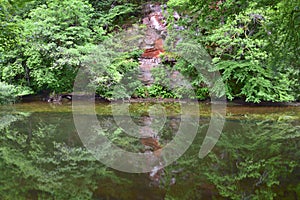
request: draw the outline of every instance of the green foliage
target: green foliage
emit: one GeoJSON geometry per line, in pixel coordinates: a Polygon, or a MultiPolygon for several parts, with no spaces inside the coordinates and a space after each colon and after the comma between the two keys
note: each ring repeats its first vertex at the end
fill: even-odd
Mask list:
{"type": "Polygon", "coordinates": [[[170,91],[162,86],[163,85],[158,85],[154,84],[152,85],[148,88],[146,89],[148,89],[148,93],[150,97],[168,98],[172,98],[176,96],[173,93],[172,95],[172,91],[170,91]]]}
{"type": "Polygon", "coordinates": [[[91,39],[94,33],[89,26],[93,10],[91,6],[85,2],[78,0],[72,1],[49,1],[48,3],[40,5],[30,11],[29,18],[17,20],[22,29],[18,45],[14,48],[10,49],[3,56],[3,60],[0,67],[2,73],[1,75],[3,80],[17,85],[27,86],[36,91],[47,90],[57,92],[65,92],[71,89],[76,72],[80,64],[82,57],[90,48],[91,39]]]}
{"type": "Polygon", "coordinates": [[[4,82],[0,82],[0,104],[12,103],[16,101],[18,97],[30,94],[32,94],[32,90],[30,88],[24,87],[17,86],[19,87],[17,87],[13,85],[10,85],[4,82]]]}
{"type": "MultiPolygon", "coordinates": [[[[0,2],[0,52],[6,50],[11,47],[14,46],[14,43],[17,42],[17,37],[20,32],[18,31],[20,31],[18,26],[14,19],[14,17],[11,10],[12,9],[12,5],[8,2],[10,1],[2,0],[0,2]]],[[[2,54],[0,53],[0,60],[1,58],[2,54]]]]}
{"type": "Polygon", "coordinates": [[[272,76],[273,72],[251,62],[245,62],[223,61],[216,64],[219,69],[223,71],[222,77],[226,85],[227,93],[227,98],[232,99],[235,97],[246,97],[246,101],[249,101],[258,103],[262,100],[267,101],[280,101],[282,102],[295,100],[289,93],[291,89],[287,86],[292,82],[283,74],[278,74],[275,78],[272,76]]]}
{"type": "Polygon", "coordinates": [[[251,3],[247,9],[229,19],[223,27],[212,31],[212,35],[209,37],[210,43],[214,43],[216,47],[214,50],[215,56],[214,60],[218,69],[222,71],[223,79],[226,83],[227,89],[228,89],[227,94],[229,99],[233,99],[235,97],[246,97],[246,101],[259,102],[262,100],[267,101],[279,101],[281,102],[294,100],[294,97],[290,94],[292,82],[289,79],[287,75],[277,72],[272,71],[272,67],[268,63],[269,54],[266,49],[267,41],[267,35],[266,24],[270,22],[269,9],[259,8],[261,9],[255,9],[255,3],[251,3]]]}
{"type": "Polygon", "coordinates": [[[173,67],[164,62],[164,64],[152,69],[152,75],[154,78],[154,84],[149,87],[148,90],[149,96],[153,97],[170,98],[177,98],[181,99],[186,98],[194,99],[196,98],[201,99],[201,93],[195,94],[194,88],[192,88],[193,84],[193,81],[191,84],[189,79],[186,78],[189,76],[184,76],[181,72],[185,73],[183,69],[182,71],[179,66],[180,64],[180,59],[174,67],[173,67]]]}
{"type": "Polygon", "coordinates": [[[300,99],[300,93],[299,89],[300,87],[300,83],[299,79],[300,75],[299,57],[300,35],[298,30],[300,25],[299,20],[300,22],[299,2],[295,0],[290,1],[285,0],[279,1],[274,10],[272,10],[272,21],[266,25],[271,34],[269,36],[268,40],[269,42],[267,48],[271,53],[271,58],[269,62],[272,67],[276,72],[280,72],[285,74],[290,81],[291,89],[292,89],[290,93],[298,100],[300,99]]]}
{"type": "Polygon", "coordinates": [[[5,83],[1,82],[0,83],[0,104],[8,103],[13,102],[16,100],[17,94],[16,89],[13,85],[9,85],[5,83]]]}
{"type": "Polygon", "coordinates": [[[134,98],[147,98],[148,96],[148,91],[146,86],[140,85],[142,86],[137,87],[134,92],[132,96],[134,98]]]}
{"type": "MultiPolygon", "coordinates": [[[[175,10],[181,12],[182,16],[180,20],[176,22],[170,18],[170,28],[175,24],[185,26],[191,37],[200,43],[205,46],[206,51],[212,56],[213,62],[223,75],[223,80],[226,84],[226,94],[229,99],[240,98],[253,102],[268,101],[292,101],[299,98],[298,92],[299,76],[299,35],[296,31],[300,24],[296,21],[299,17],[299,2],[282,0],[274,1],[235,1],[221,1],[183,0],[181,1],[169,1],[168,4],[170,14],[175,10]]],[[[185,63],[186,71],[191,72],[189,68],[190,63],[185,63]]],[[[196,81],[196,76],[191,75],[192,79],[196,81]]]]}
{"type": "Polygon", "coordinates": [[[84,62],[86,69],[82,68],[84,70],[90,75],[90,82],[89,87],[96,89],[96,93],[104,98],[112,100],[129,98],[133,95],[135,88],[141,87],[141,83],[138,79],[139,67],[138,57],[141,55],[142,51],[136,48],[125,50],[123,46],[119,47],[124,50],[119,51],[118,43],[110,39],[108,39],[102,44],[94,47],[93,53],[86,56],[84,62]]]}
{"type": "Polygon", "coordinates": [[[107,1],[90,1],[90,2],[95,10],[96,11],[94,16],[93,17],[93,23],[95,26],[99,26],[103,28],[104,31],[111,32],[118,29],[122,29],[122,27],[124,27],[129,24],[133,24],[140,20],[137,18],[137,14],[141,14],[140,13],[139,5],[141,2],[117,0],[117,1],[113,0],[109,0],[107,1]]]}
{"type": "MultiPolygon", "coordinates": [[[[13,4],[16,8],[4,0],[1,4],[6,9],[1,9],[1,19],[4,19],[2,27],[5,27],[5,31],[1,31],[0,64],[1,79],[14,85],[27,86],[37,92],[42,91],[46,91],[58,93],[71,91],[76,74],[79,68],[85,60],[85,56],[90,54],[95,49],[95,45],[108,37],[106,34],[115,27],[114,23],[118,21],[122,24],[121,18],[126,19],[134,10],[135,4],[119,2],[114,7],[108,8],[109,3],[93,2],[90,4],[86,1],[77,0],[67,1],[55,1],[33,2],[25,4],[24,11],[16,18],[10,13],[15,13],[17,5],[13,4]],[[12,8],[12,12],[7,11],[10,5],[12,8]],[[28,11],[27,7],[32,7],[28,11]]],[[[128,64],[126,55],[123,61],[120,60],[116,63],[118,70],[128,64]]],[[[112,72],[111,76],[117,76],[117,74],[112,72]]]]}
{"type": "Polygon", "coordinates": [[[84,2],[75,0],[76,1],[55,1],[39,7],[30,13],[30,18],[24,22],[24,27],[27,40],[31,41],[31,46],[26,48],[25,52],[25,56],[27,56],[26,65],[31,72],[29,76],[33,79],[34,87],[38,89],[46,88],[51,91],[60,92],[71,90],[72,85],[77,69],[80,65],[82,55],[86,53],[89,48],[89,44],[92,33],[88,26],[91,18],[92,9],[91,6],[84,2]]]}
{"type": "MultiPolygon", "coordinates": [[[[122,30],[130,29],[134,23],[141,23],[143,5],[150,1],[124,0],[92,1],[82,0],[44,0],[40,1],[28,0],[14,1],[0,0],[0,81],[8,83],[18,88],[24,88],[31,92],[39,92],[43,91],[59,93],[71,91],[78,69],[84,66],[87,57],[94,51],[104,51],[100,57],[111,63],[104,74],[98,73],[99,77],[92,84],[97,87],[97,93],[109,99],[122,99],[131,97],[135,88],[142,88],[141,84],[136,81],[137,67],[138,63],[136,55],[130,54],[139,50],[131,49],[122,55],[118,54],[116,59],[110,60],[110,54],[115,54],[118,48],[111,50],[109,54],[101,47],[95,47],[100,43],[114,36],[122,30]],[[119,87],[121,83],[130,82],[129,88],[119,87]],[[119,83],[116,93],[112,92],[119,83]],[[134,77],[129,78],[131,72],[134,77]]],[[[215,71],[220,70],[226,85],[226,96],[231,100],[238,98],[257,103],[263,101],[282,102],[299,100],[300,76],[299,57],[300,36],[298,30],[300,25],[299,0],[279,0],[239,1],[229,0],[223,1],[207,0],[169,0],[167,4],[168,13],[179,12],[181,17],[176,21],[171,13],[168,17],[169,35],[174,35],[172,43],[164,46],[173,46],[181,37],[189,39],[193,42],[182,43],[181,49],[193,56],[196,52],[202,54],[204,49],[211,56],[215,68],[208,70],[215,71]],[[185,31],[171,31],[174,25],[185,27],[185,31]]],[[[166,68],[156,74],[158,83],[150,89],[151,96],[204,99],[209,98],[208,91],[218,96],[223,96],[221,80],[215,80],[216,85],[208,90],[209,86],[206,75],[196,70],[195,66],[202,63],[193,59],[199,60],[200,56],[196,56],[183,59],[184,56],[166,52],[162,57],[168,59],[176,59],[176,64],[166,62],[166,68]],[[170,81],[162,77],[176,71],[180,72],[187,79],[193,90],[180,87],[167,86],[165,82],[170,81]]],[[[143,97],[147,96],[145,89],[138,89],[138,96],[143,97]]],[[[126,42],[123,46],[129,47],[133,45],[126,42]]],[[[166,1],[157,1],[162,3],[166,1]]]]}

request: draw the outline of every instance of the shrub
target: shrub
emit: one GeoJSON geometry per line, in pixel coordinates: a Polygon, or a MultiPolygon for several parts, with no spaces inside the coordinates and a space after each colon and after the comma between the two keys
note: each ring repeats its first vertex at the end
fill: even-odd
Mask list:
{"type": "Polygon", "coordinates": [[[16,90],[15,86],[7,84],[3,82],[0,82],[0,104],[5,104],[13,102],[15,102],[15,101],[17,97],[17,88],[16,90]]]}

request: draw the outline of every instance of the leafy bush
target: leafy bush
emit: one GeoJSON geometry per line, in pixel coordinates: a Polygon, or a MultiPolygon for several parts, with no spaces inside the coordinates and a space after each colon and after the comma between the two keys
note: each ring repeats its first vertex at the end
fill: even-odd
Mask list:
{"type": "Polygon", "coordinates": [[[152,85],[148,88],[148,90],[149,96],[152,97],[168,98],[172,98],[176,97],[173,93],[173,92],[167,89],[161,85],[158,85],[154,84],[152,85]]]}
{"type": "Polygon", "coordinates": [[[7,84],[3,82],[0,82],[0,104],[4,104],[8,103],[15,102],[15,101],[17,97],[17,91],[15,87],[15,86],[7,84]]]}
{"type": "MultiPolygon", "coordinates": [[[[83,65],[86,67],[81,69],[91,76],[90,79],[89,87],[94,88],[97,94],[104,98],[111,100],[120,99],[130,98],[133,94],[136,88],[142,85],[139,79],[138,81],[139,66],[138,57],[141,55],[142,51],[134,47],[131,49],[124,49],[127,48],[123,43],[123,41],[115,41],[111,37],[101,44],[93,47],[93,53],[87,55],[84,60],[83,65]]],[[[120,35],[115,37],[119,39],[120,35]]]]}
{"type": "Polygon", "coordinates": [[[33,92],[31,89],[31,88],[24,86],[18,86],[10,85],[4,82],[0,82],[0,104],[11,103],[16,101],[18,97],[21,97],[30,94],[34,93],[33,92]]]}

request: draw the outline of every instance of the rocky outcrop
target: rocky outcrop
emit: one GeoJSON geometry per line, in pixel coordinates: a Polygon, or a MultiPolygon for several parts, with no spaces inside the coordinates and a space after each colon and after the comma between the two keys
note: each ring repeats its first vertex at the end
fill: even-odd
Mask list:
{"type": "Polygon", "coordinates": [[[143,44],[144,52],[141,56],[140,61],[140,74],[139,78],[145,85],[149,85],[153,82],[153,78],[151,75],[151,69],[158,66],[161,63],[160,54],[164,52],[163,46],[164,40],[166,37],[166,23],[163,14],[162,10],[161,5],[157,4],[147,4],[144,9],[145,16],[143,19],[143,24],[147,26],[146,35],[143,44]]]}
{"type": "MultiPolygon", "coordinates": [[[[154,80],[151,74],[152,69],[159,66],[162,62],[160,55],[165,52],[164,47],[164,42],[167,36],[167,29],[166,27],[167,23],[164,15],[167,15],[167,12],[162,9],[167,7],[166,5],[154,4],[146,4],[144,10],[144,14],[145,16],[142,21],[147,28],[145,37],[143,41],[142,47],[144,51],[140,58],[140,74],[139,78],[143,83],[145,85],[151,85],[154,80]]],[[[178,71],[174,71],[168,76],[175,81],[177,81],[177,79],[182,80],[182,76],[176,76],[180,73],[178,71]]],[[[184,27],[174,24],[174,30],[179,31],[184,30],[184,27]]],[[[177,12],[174,12],[173,15],[175,22],[181,18],[177,12]]],[[[170,62],[168,63],[176,62],[174,59],[166,57],[165,61],[170,62]]],[[[174,45],[175,45],[180,41],[179,37],[174,45]]]]}

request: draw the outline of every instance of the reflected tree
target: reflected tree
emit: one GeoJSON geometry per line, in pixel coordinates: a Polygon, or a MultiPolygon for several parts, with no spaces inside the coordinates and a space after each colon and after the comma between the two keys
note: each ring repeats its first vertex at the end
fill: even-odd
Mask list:
{"type": "MultiPolygon", "coordinates": [[[[225,130],[213,151],[205,158],[202,161],[195,157],[199,148],[197,141],[184,156],[174,165],[167,168],[166,171],[168,179],[167,183],[171,183],[172,178],[178,180],[176,185],[168,187],[167,197],[170,199],[194,198],[196,196],[200,198],[212,198],[223,199],[223,197],[231,199],[297,199],[300,193],[299,184],[294,177],[299,177],[299,162],[297,159],[300,153],[299,149],[300,141],[300,129],[299,122],[291,120],[287,117],[278,117],[275,119],[260,121],[251,118],[237,123],[233,121],[228,121],[225,130]]],[[[202,136],[197,139],[202,141],[202,136]]]]}
{"type": "MultiPolygon", "coordinates": [[[[94,158],[87,150],[79,145],[69,145],[65,142],[57,139],[63,132],[59,130],[59,126],[54,124],[48,124],[42,120],[37,123],[32,123],[32,134],[29,141],[25,129],[17,128],[19,124],[23,127],[30,120],[24,116],[23,121],[18,122],[11,127],[7,122],[7,126],[2,129],[0,136],[0,195],[1,199],[87,199],[91,199],[94,192],[102,181],[109,181],[116,184],[122,182],[122,178],[116,176],[114,172],[108,169],[94,158]]],[[[9,119],[17,119],[17,116],[7,118],[7,121],[13,121],[9,119]]]]}

